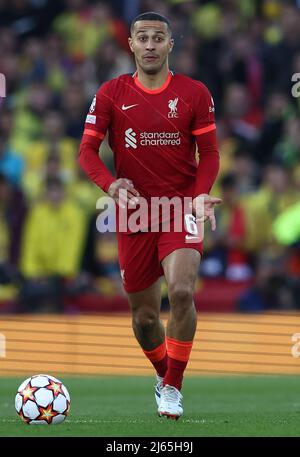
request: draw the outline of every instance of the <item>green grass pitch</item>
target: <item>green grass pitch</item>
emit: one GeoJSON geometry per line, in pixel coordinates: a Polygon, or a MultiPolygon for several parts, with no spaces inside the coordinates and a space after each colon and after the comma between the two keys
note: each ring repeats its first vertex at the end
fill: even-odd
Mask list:
{"type": "Polygon", "coordinates": [[[21,436],[60,436],[147,437],[256,436],[300,436],[300,383],[297,376],[262,376],[208,377],[186,378],[183,391],[184,397],[184,415],[178,422],[157,417],[154,396],[154,378],[144,377],[108,377],[60,377],[71,394],[71,408],[70,415],[64,423],[56,426],[27,426],[17,415],[14,408],[14,397],[23,377],[13,378],[0,378],[0,436],[16,437],[21,436]]]}

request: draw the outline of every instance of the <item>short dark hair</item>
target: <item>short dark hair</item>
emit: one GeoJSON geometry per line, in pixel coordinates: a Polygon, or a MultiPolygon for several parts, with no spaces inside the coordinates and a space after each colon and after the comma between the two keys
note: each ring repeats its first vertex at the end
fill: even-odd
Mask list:
{"type": "Polygon", "coordinates": [[[134,26],[136,22],[145,20],[152,21],[158,21],[163,22],[167,24],[169,33],[171,34],[171,28],[170,21],[164,16],[158,13],[152,12],[145,12],[135,17],[131,23],[130,29],[130,33],[132,34],[134,26]]]}

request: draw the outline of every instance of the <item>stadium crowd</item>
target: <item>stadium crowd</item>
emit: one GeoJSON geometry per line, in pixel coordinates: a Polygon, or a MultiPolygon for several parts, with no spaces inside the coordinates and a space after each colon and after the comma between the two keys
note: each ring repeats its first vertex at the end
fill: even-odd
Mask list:
{"type": "MultiPolygon", "coordinates": [[[[134,71],[134,63],[127,42],[130,21],[139,13],[152,10],[168,16],[172,24],[175,46],[170,58],[170,68],[200,80],[207,85],[214,97],[221,164],[220,176],[211,194],[223,197],[223,204],[217,208],[217,232],[205,231],[205,254],[199,275],[204,278],[225,278],[231,282],[245,281],[249,284],[236,302],[236,310],[299,309],[300,268],[300,97],[292,96],[292,75],[300,72],[300,2],[272,0],[222,0],[218,1],[184,0],[142,0],[116,1],[62,0],[0,0],[0,72],[6,76],[7,96],[0,101],[0,302],[10,305],[0,309],[16,311],[63,311],[65,294],[73,296],[89,291],[102,297],[123,295],[115,234],[99,234],[96,228],[96,201],[104,193],[89,181],[78,166],[77,156],[85,118],[94,95],[101,83],[120,74],[134,71]]],[[[113,155],[106,141],[101,146],[101,154],[107,166],[113,171],[113,155]]]]}

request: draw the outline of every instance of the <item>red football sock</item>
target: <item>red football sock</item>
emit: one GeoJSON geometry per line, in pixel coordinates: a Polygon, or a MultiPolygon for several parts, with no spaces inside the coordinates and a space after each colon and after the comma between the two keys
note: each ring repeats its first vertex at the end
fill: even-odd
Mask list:
{"type": "Polygon", "coordinates": [[[180,390],[182,386],[183,375],[189,359],[191,350],[192,349],[193,341],[180,341],[172,338],[166,337],[166,341],[168,358],[168,367],[163,383],[164,385],[169,384],[167,385],[173,386],[180,390]]]}
{"type": "Polygon", "coordinates": [[[161,377],[164,377],[167,371],[168,361],[168,357],[166,349],[166,344],[165,340],[162,344],[153,350],[149,351],[147,351],[143,349],[143,351],[146,356],[150,361],[156,370],[158,375],[161,377]]]}

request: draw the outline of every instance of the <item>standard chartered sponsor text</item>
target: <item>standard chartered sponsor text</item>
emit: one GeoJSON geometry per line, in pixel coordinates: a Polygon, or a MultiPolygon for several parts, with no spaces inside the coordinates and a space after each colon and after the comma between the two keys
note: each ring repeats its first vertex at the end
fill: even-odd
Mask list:
{"type": "Polygon", "coordinates": [[[162,145],[160,146],[175,145],[180,145],[181,143],[180,133],[179,131],[177,132],[141,132],[140,135],[140,144],[143,146],[155,146],[162,145]]]}

